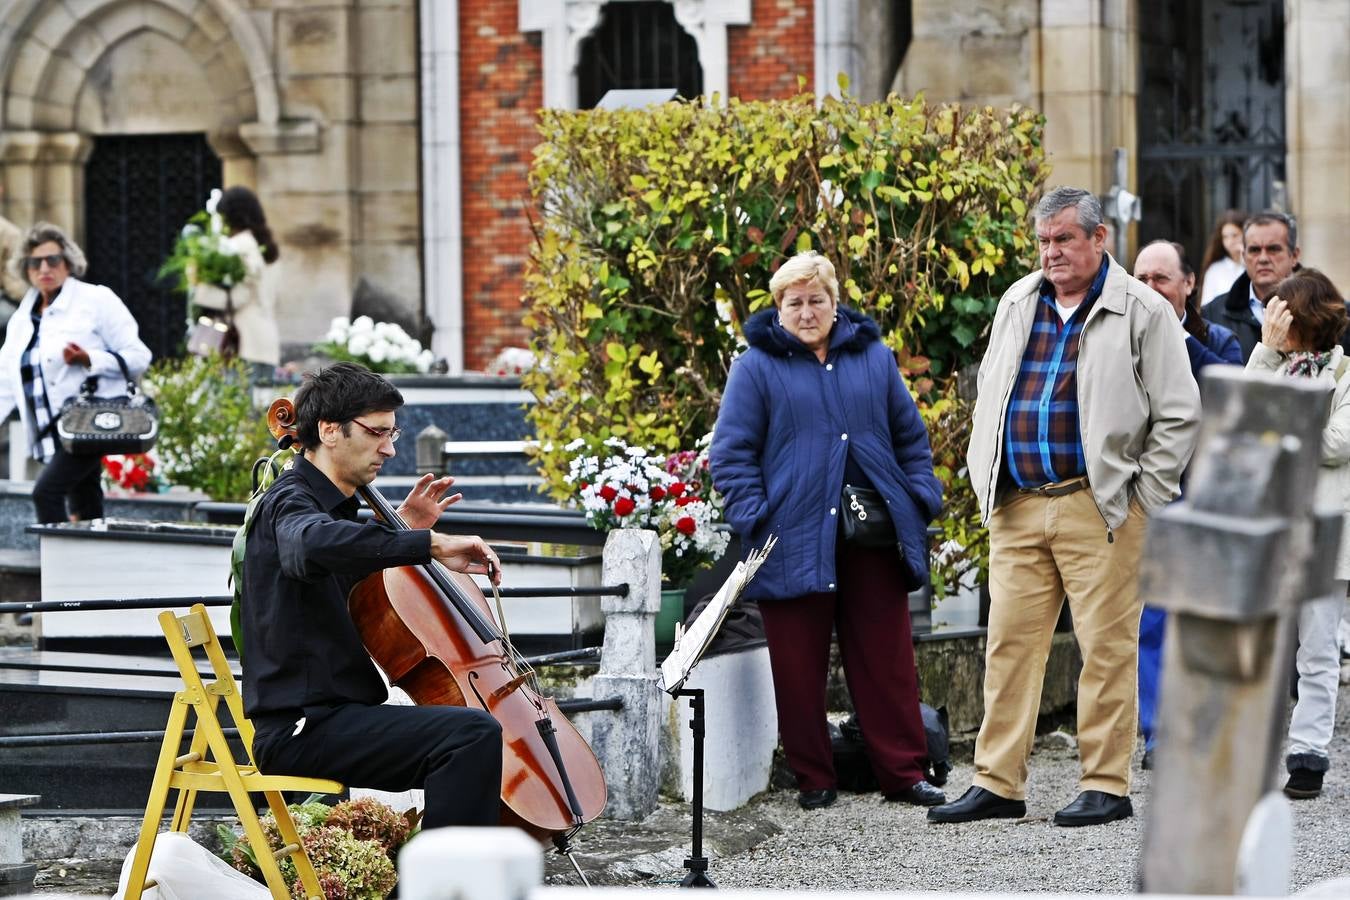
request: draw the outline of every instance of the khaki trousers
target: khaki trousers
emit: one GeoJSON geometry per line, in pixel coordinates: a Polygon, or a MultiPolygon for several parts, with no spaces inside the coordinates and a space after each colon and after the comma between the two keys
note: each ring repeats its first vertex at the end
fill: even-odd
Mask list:
{"type": "Polygon", "coordinates": [[[1078,739],[1082,769],[1081,790],[1096,790],[1119,796],[1128,795],[1137,719],[1137,652],[1141,608],[1137,580],[1146,516],[1136,502],[1132,502],[1127,520],[1108,538],[1108,530],[1088,489],[1061,497],[1009,493],[990,519],[990,606],[984,689],[984,717],[976,745],[974,784],[1007,799],[1024,800],[1028,759],[1032,749],[1047,659],[1056,623],[1066,592],[1083,661],[1077,696],[1078,739]]]}

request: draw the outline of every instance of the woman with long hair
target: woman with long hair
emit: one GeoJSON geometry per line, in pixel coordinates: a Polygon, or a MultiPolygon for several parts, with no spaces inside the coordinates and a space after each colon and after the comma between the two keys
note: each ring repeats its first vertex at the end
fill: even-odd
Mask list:
{"type": "Polygon", "coordinates": [[[242,282],[228,289],[213,285],[197,284],[192,288],[192,301],[195,305],[223,314],[231,320],[238,333],[238,356],[252,364],[257,377],[269,379],[280,360],[280,343],[275,317],[275,289],[270,265],[279,258],[278,243],[269,227],[258,197],[247,187],[233,186],[221,193],[216,210],[223,220],[228,234],[227,241],[244,263],[245,277],[242,282]]]}
{"type": "Polygon", "coordinates": [[[1228,292],[1237,278],[1245,271],[1242,260],[1244,231],[1243,225],[1247,217],[1244,212],[1229,209],[1223,213],[1216,224],[1207,244],[1200,268],[1202,283],[1200,295],[1200,306],[1228,292]]]}

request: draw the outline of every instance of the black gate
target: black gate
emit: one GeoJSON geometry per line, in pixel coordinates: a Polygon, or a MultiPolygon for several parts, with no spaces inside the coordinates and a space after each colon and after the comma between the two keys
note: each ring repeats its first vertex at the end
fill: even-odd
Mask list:
{"type": "Polygon", "coordinates": [[[125,302],[139,323],[140,335],[157,359],[181,352],[185,331],[185,300],[155,277],[182,226],[193,213],[203,208],[210,191],[222,185],[222,166],[202,134],[164,134],[156,135],[97,137],[85,173],[86,254],[89,262],[88,281],[108,286],[125,302]]]}
{"type": "Polygon", "coordinates": [[[643,1],[608,3],[603,9],[603,19],[595,31],[582,42],[579,53],[578,76],[578,106],[583,109],[593,108],[609,89],[675,88],[681,97],[692,98],[703,93],[702,71],[694,38],[679,26],[670,2],[643,1]]]}
{"type": "Polygon", "coordinates": [[[1168,0],[1140,0],[1141,85],[1137,101],[1141,192],[1143,205],[1140,233],[1143,243],[1161,237],[1182,242],[1198,265],[1212,226],[1225,209],[1256,211],[1283,203],[1285,169],[1283,0],[1201,0],[1189,4],[1168,0]]]}

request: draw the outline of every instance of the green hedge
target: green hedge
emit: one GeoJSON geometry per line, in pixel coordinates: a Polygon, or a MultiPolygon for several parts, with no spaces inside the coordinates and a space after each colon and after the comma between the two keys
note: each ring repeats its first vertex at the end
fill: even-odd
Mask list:
{"type": "Polygon", "coordinates": [[[999,294],[1033,266],[1035,247],[1027,213],[1046,177],[1040,116],[1026,109],[973,109],[893,98],[870,104],[803,95],[786,101],[668,104],[643,110],[543,111],[530,183],[539,211],[525,300],[539,366],[524,379],[538,401],[529,414],[542,447],[535,460],[554,496],[567,495],[565,445],[574,438],[620,436],[630,443],[666,450],[690,446],[714,424],[728,368],[742,341],[739,324],[770,302],[768,279],[785,258],[803,249],[818,249],[836,264],[843,301],[876,317],[930,425],[938,471],[949,492],[944,530],[967,551],[942,562],[935,574],[943,585],[969,564],[983,567],[983,535],[962,468],[970,412],[955,391],[955,373],[979,359],[999,294]]]}

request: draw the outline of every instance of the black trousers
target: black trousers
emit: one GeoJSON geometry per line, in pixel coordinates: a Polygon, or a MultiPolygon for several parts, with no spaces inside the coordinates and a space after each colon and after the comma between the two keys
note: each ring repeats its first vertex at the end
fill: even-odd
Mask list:
{"type": "Polygon", "coordinates": [[[34,485],[32,496],[39,524],[68,522],[67,510],[82,520],[103,518],[103,494],[101,484],[101,458],[97,456],[73,456],[58,445],[52,459],[46,463],[34,485]]]}
{"type": "Polygon", "coordinates": [[[254,758],[263,773],[328,778],[353,786],[395,792],[419,788],[426,790],[423,828],[496,825],[500,822],[502,749],[500,724],[487,713],[476,709],[446,706],[372,706],[354,703],[330,707],[305,707],[303,725],[295,735],[295,722],[255,721],[254,758]]]}

